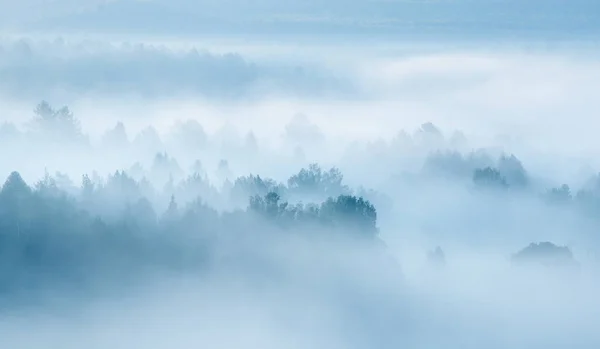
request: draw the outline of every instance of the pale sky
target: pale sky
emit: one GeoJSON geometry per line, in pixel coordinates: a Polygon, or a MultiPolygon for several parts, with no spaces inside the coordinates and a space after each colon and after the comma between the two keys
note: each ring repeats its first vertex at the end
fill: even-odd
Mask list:
{"type": "Polygon", "coordinates": [[[323,1],[305,0],[260,0],[256,1],[238,0],[143,0],[37,0],[15,1],[1,0],[0,5],[0,29],[25,30],[105,31],[110,30],[162,33],[200,33],[223,34],[256,32],[273,33],[292,31],[296,33],[313,34],[320,33],[386,35],[408,34],[447,35],[482,35],[507,36],[519,33],[530,36],[598,35],[600,31],[600,2],[593,0],[477,0],[434,0],[430,1],[402,0],[358,0],[352,1],[330,0],[323,1]],[[98,6],[103,3],[112,3],[103,7],[98,6]]]}

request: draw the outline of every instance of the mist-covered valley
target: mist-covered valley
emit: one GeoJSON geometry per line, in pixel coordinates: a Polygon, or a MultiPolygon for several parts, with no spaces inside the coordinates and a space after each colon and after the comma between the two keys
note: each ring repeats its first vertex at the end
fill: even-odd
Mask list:
{"type": "Polygon", "coordinates": [[[24,125],[4,124],[2,133],[3,169],[8,175],[0,193],[2,220],[2,327],[10,343],[26,348],[53,342],[62,347],[200,346],[265,347],[433,347],[444,345],[503,347],[523,346],[562,347],[581,337],[578,347],[591,347],[597,338],[594,333],[597,281],[598,176],[591,169],[563,182],[553,174],[530,168],[515,155],[496,145],[478,148],[460,130],[447,132],[428,122],[413,130],[400,131],[394,139],[349,143],[338,158],[319,149],[327,144],[327,136],[303,114],[292,116],[276,148],[251,133],[239,135],[232,124],[210,135],[197,120],[179,122],[161,136],[152,125],[130,135],[123,121],[108,129],[95,141],[81,131],[79,119],[67,108],[40,102],[24,125]],[[40,336],[30,337],[24,331],[41,331],[40,336]]]}
{"type": "Polygon", "coordinates": [[[200,18],[198,5],[186,2],[130,2],[119,0],[93,9],[95,1],[74,5],[62,0],[49,11],[32,12],[29,21],[15,19],[28,12],[16,5],[0,4],[0,10],[13,11],[14,19],[0,24],[0,209],[0,346],[10,348],[507,348],[597,348],[600,342],[599,262],[600,148],[595,137],[599,64],[594,25],[575,29],[573,19],[596,5],[580,0],[564,13],[548,9],[533,22],[522,21],[532,14],[507,0],[478,6],[470,14],[461,14],[468,1],[413,3],[358,3],[344,9],[340,2],[241,5],[229,14],[225,4],[204,4],[215,25],[208,36],[189,18],[200,18]],[[157,24],[151,31],[145,23],[167,8],[175,22],[157,24]],[[410,31],[394,35],[402,13],[416,22],[410,31]],[[399,21],[366,31],[365,26],[385,22],[390,15],[399,21]],[[402,10],[404,5],[412,11],[431,6],[421,17],[402,10]],[[303,18],[300,25],[287,16],[290,12],[303,18]],[[476,30],[489,19],[490,31],[476,30]],[[493,9],[507,5],[504,17],[493,9]],[[440,33],[455,30],[450,39],[440,33]]]}

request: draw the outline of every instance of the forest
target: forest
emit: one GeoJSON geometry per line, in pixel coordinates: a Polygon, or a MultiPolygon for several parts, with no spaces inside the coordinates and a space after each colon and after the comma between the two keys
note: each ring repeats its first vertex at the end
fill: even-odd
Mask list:
{"type": "MultiPolygon", "coordinates": [[[[394,202],[408,198],[391,198],[392,194],[362,187],[352,188],[344,182],[344,174],[337,168],[324,169],[316,163],[306,166],[282,182],[265,176],[250,174],[233,178],[227,160],[221,159],[215,171],[224,178],[220,185],[210,179],[200,160],[195,161],[190,171],[182,170],[177,160],[165,151],[155,153],[148,170],[136,161],[127,169],[118,169],[106,176],[84,173],[79,181],[59,171],[52,175],[46,170],[43,176],[28,184],[17,170],[8,174],[0,192],[0,255],[1,260],[0,287],[3,293],[16,293],[40,289],[41,285],[77,289],[91,288],[98,279],[125,282],[135,280],[142,270],[153,268],[175,271],[194,270],[198,272],[222,266],[225,261],[249,268],[252,264],[246,258],[260,259],[266,245],[285,237],[294,236],[311,245],[321,241],[343,241],[376,248],[378,255],[385,255],[385,243],[380,234],[378,204],[383,215],[398,215],[400,211],[394,211],[394,202]]],[[[501,155],[496,158],[489,152],[477,150],[462,154],[457,150],[437,149],[426,156],[418,175],[419,181],[454,183],[463,188],[478,205],[488,205],[502,215],[507,202],[534,200],[547,212],[572,212],[583,220],[589,220],[598,227],[596,211],[600,203],[600,177],[592,177],[583,188],[573,193],[567,184],[545,188],[535,181],[515,155],[501,155]]],[[[50,147],[77,144],[84,148],[92,146],[81,131],[79,122],[67,106],[55,110],[48,102],[42,102],[35,109],[27,130],[23,132],[8,123],[2,127],[2,141],[5,146],[33,137],[50,147]]],[[[515,261],[525,260],[530,255],[575,263],[570,249],[546,242],[539,245],[532,244],[515,255],[515,261]]],[[[104,137],[105,147],[129,147],[123,124],[119,124],[104,137]]],[[[438,138],[440,131],[431,123],[421,126],[428,137],[438,138]]],[[[433,262],[445,261],[444,251],[438,247],[428,258],[433,262]]],[[[405,179],[412,186],[424,185],[412,179],[405,179]]]]}
{"type": "Polygon", "coordinates": [[[0,349],[198,349],[595,349],[600,348],[600,149],[597,138],[600,79],[598,0],[255,0],[26,0],[0,2],[0,349]]]}

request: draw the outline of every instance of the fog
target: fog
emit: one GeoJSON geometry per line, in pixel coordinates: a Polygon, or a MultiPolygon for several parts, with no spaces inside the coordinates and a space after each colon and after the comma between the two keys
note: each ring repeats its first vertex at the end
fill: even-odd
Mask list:
{"type": "Polygon", "coordinates": [[[599,262],[600,146],[596,138],[600,64],[596,39],[596,4],[588,1],[519,4],[511,0],[482,2],[456,1],[259,2],[61,1],[0,4],[0,302],[0,343],[9,348],[458,348],[597,348],[600,344],[599,262]]]}

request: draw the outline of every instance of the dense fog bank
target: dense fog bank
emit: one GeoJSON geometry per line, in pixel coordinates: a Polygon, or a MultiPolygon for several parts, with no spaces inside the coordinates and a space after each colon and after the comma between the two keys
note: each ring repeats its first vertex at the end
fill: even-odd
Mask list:
{"type": "Polygon", "coordinates": [[[281,146],[271,147],[252,134],[245,137],[208,134],[196,120],[174,126],[172,136],[147,127],[132,139],[122,121],[95,140],[82,131],[80,120],[66,107],[56,107],[42,101],[26,124],[4,124],[1,142],[7,151],[2,167],[7,177],[0,193],[0,306],[4,313],[0,326],[14,346],[36,348],[43,342],[77,347],[89,340],[98,348],[135,346],[170,347],[177,336],[180,348],[227,343],[230,347],[323,347],[360,348],[405,346],[418,348],[443,346],[499,348],[514,346],[560,348],[570,343],[579,348],[594,348],[599,339],[594,330],[598,286],[598,176],[593,171],[567,182],[540,167],[531,167],[499,146],[477,148],[461,131],[447,132],[428,122],[411,133],[402,130],[392,142],[357,142],[324,157],[318,151],[330,140],[306,115],[298,115],[288,124],[281,146]],[[23,331],[36,328],[42,339],[28,338],[23,331]],[[278,160],[279,169],[265,167],[266,176],[260,168],[278,160]],[[345,167],[312,164],[312,159],[345,167]]]}
{"type": "Polygon", "coordinates": [[[600,237],[600,149],[596,138],[599,68],[595,4],[592,0],[533,2],[452,0],[448,1],[200,1],[54,1],[12,5],[0,2],[0,346],[14,348],[339,348],[475,348],[599,348],[600,237]]]}

